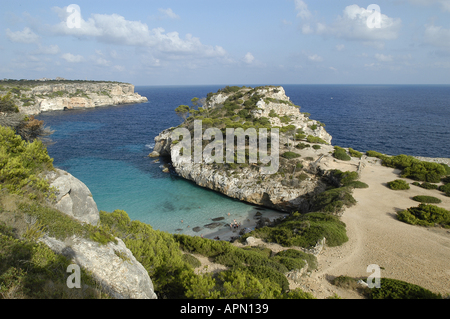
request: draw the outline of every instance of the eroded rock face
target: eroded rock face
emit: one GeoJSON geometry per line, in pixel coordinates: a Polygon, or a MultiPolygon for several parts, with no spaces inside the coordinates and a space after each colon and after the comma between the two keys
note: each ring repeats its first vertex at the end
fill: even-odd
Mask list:
{"type": "Polygon", "coordinates": [[[57,189],[55,202],[52,203],[53,207],[58,210],[82,222],[96,226],[100,218],[99,211],[90,191],[86,185],[69,173],[59,169],[55,169],[54,171],[46,173],[45,178],[50,182],[50,186],[57,189]]]}
{"type": "MultiPolygon", "coordinates": [[[[302,181],[294,179],[288,180],[289,175],[283,179],[279,176],[263,175],[260,168],[251,165],[245,168],[232,169],[218,167],[214,164],[194,163],[193,159],[186,161],[176,154],[177,148],[173,147],[171,135],[174,128],[170,128],[160,133],[155,139],[155,147],[152,156],[171,157],[172,165],[178,175],[186,179],[193,181],[198,185],[224,194],[230,197],[254,204],[288,212],[293,211],[308,211],[310,204],[310,199],[315,195],[324,191],[327,186],[319,177],[313,174],[302,181]]],[[[257,103],[258,109],[253,112],[256,117],[266,117],[270,119],[273,126],[281,126],[292,125],[304,131],[306,135],[317,136],[330,143],[332,138],[317,121],[310,120],[301,113],[298,107],[294,106],[286,95],[283,87],[268,87],[257,91],[263,98],[257,103]],[[290,116],[292,121],[288,124],[281,123],[279,117],[273,118],[269,116],[272,110],[280,116],[290,116]],[[314,131],[311,127],[315,123],[317,127],[314,131]]],[[[228,95],[221,93],[213,96],[205,107],[212,108],[226,100],[228,95]]],[[[285,143],[284,139],[280,138],[280,144],[285,143]]]]}
{"type": "Polygon", "coordinates": [[[36,115],[42,112],[67,110],[81,108],[92,108],[102,106],[137,103],[142,103],[148,101],[148,99],[134,92],[134,87],[132,84],[120,83],[76,83],[72,84],[60,84],[42,85],[32,88],[30,92],[25,92],[27,96],[35,98],[35,103],[25,108],[20,101],[18,104],[20,112],[29,115],[36,115]],[[59,92],[61,96],[55,97],[51,94],[59,92]]]}
{"type": "Polygon", "coordinates": [[[111,296],[117,299],[157,299],[152,282],[146,270],[136,259],[131,252],[125,245],[121,239],[116,238],[117,244],[111,242],[105,245],[90,240],[75,237],[67,238],[64,242],[48,236],[45,236],[39,240],[48,246],[56,253],[61,254],[71,259],[74,264],[76,264],[91,273],[94,278],[111,296]]]}

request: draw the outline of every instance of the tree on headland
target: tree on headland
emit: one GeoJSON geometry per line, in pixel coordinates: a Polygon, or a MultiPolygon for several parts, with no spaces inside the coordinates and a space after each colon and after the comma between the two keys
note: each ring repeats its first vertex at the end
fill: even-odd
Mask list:
{"type": "Polygon", "coordinates": [[[180,105],[179,107],[175,109],[176,114],[183,120],[183,124],[185,122],[188,117],[190,112],[192,112],[192,111],[189,106],[185,105],[180,105]]]}

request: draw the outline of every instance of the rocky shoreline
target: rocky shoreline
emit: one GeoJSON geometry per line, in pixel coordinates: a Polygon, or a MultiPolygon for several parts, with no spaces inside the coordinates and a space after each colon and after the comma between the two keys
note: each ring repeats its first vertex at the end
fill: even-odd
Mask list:
{"type": "Polygon", "coordinates": [[[84,108],[91,108],[114,105],[142,103],[147,102],[147,98],[135,93],[135,86],[127,83],[118,83],[102,82],[74,83],[66,81],[70,83],[50,84],[43,84],[30,87],[24,86],[16,87],[2,86],[0,93],[1,96],[11,91],[12,97],[20,112],[27,115],[37,115],[42,112],[53,111],[59,111],[84,108]]]}
{"type": "MultiPolygon", "coordinates": [[[[170,157],[173,169],[179,176],[194,182],[199,186],[213,190],[235,199],[284,212],[301,211],[308,211],[310,204],[310,199],[325,190],[327,186],[322,180],[321,175],[327,170],[319,165],[321,159],[332,156],[328,153],[334,149],[330,144],[332,139],[320,122],[309,119],[308,115],[301,113],[298,107],[292,103],[282,87],[265,87],[256,90],[255,94],[261,95],[261,99],[257,103],[257,109],[252,113],[255,118],[268,118],[273,126],[284,127],[291,125],[308,136],[320,139],[324,142],[320,150],[311,147],[317,143],[304,142],[309,148],[301,151],[294,149],[301,156],[299,160],[290,160],[280,157],[280,170],[277,174],[267,175],[261,174],[261,167],[255,165],[233,168],[211,164],[188,162],[184,161],[177,157],[171,135],[174,128],[166,129],[155,138],[155,147],[149,157],[170,157]],[[290,120],[283,122],[279,119],[284,117],[290,120]],[[273,117],[269,115],[274,113],[279,116],[273,117]]],[[[230,94],[220,93],[213,96],[204,107],[204,109],[213,110],[220,107],[230,94]]],[[[290,151],[292,147],[284,145],[285,137],[280,137],[280,154],[290,151]]]]}

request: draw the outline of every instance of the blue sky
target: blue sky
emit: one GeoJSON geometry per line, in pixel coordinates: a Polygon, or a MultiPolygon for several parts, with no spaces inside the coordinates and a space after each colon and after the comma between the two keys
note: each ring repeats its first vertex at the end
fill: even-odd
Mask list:
{"type": "Polygon", "coordinates": [[[0,37],[0,78],[27,79],[63,77],[67,79],[110,80],[129,82],[138,85],[188,85],[303,84],[450,84],[450,0],[337,1],[333,0],[237,0],[115,1],[84,1],[70,2],[43,0],[18,1],[1,2],[0,37]],[[370,5],[376,5],[374,10],[368,10],[370,5]]]}

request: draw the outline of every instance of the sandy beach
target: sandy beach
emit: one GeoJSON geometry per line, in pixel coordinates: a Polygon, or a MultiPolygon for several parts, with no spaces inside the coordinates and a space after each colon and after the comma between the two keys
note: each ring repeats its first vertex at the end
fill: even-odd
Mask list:
{"type": "MultiPolygon", "coordinates": [[[[338,247],[327,247],[317,256],[319,265],[317,270],[302,278],[301,282],[290,282],[291,290],[299,287],[320,299],[324,299],[336,294],[345,299],[362,299],[357,293],[339,288],[331,284],[329,280],[342,275],[366,278],[372,273],[367,273],[367,267],[372,264],[380,265],[382,277],[396,279],[419,285],[436,293],[450,294],[450,230],[436,227],[423,227],[410,225],[397,220],[396,212],[419,205],[411,198],[417,195],[435,196],[443,201],[438,206],[450,210],[450,198],[436,190],[428,190],[412,185],[409,190],[395,191],[388,188],[386,183],[399,178],[400,171],[382,166],[379,160],[372,158],[366,158],[364,167],[359,180],[369,185],[369,189],[355,189],[353,194],[358,203],[354,206],[346,209],[341,219],[346,225],[349,241],[338,247]]],[[[353,158],[351,162],[329,160],[325,164],[331,168],[355,168],[359,161],[353,158]]],[[[224,241],[238,234],[223,229],[207,238],[221,237],[224,241]]],[[[257,240],[255,244],[265,246],[276,252],[287,249],[276,244],[268,243],[257,240]]],[[[224,267],[214,264],[202,257],[202,270],[206,265],[211,272],[224,267]]],[[[254,227],[256,220],[251,219],[244,227],[254,227]]],[[[413,180],[403,179],[411,184],[413,180]]]]}

